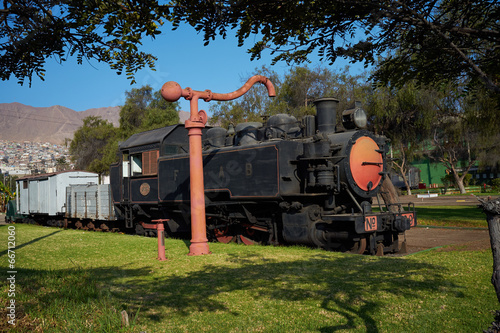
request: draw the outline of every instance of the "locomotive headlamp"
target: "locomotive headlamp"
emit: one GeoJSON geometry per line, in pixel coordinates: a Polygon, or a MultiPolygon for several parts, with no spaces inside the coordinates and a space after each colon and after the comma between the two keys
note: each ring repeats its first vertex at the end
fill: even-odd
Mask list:
{"type": "Polygon", "coordinates": [[[366,128],[367,124],[367,117],[366,113],[360,106],[360,102],[356,102],[353,108],[342,111],[342,122],[345,129],[366,128]]]}

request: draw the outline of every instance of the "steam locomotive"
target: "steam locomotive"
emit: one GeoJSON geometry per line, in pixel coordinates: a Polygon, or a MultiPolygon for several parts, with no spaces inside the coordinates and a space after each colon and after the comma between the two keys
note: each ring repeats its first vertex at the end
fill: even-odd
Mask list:
{"type": "MultiPolygon", "coordinates": [[[[398,236],[417,224],[414,207],[391,209],[380,207],[377,212],[372,211],[372,199],[378,195],[387,172],[387,138],[366,131],[366,114],[358,104],[342,112],[342,127],[336,124],[338,99],[323,98],[315,101],[317,116],[305,116],[300,122],[293,116],[285,114],[272,115],[265,123],[253,122],[241,123],[230,129],[215,127],[203,129],[204,150],[203,154],[207,233],[210,239],[226,243],[233,241],[248,244],[299,244],[333,250],[350,251],[358,253],[380,254],[399,251],[398,236]]],[[[164,221],[166,233],[171,235],[188,233],[190,229],[190,204],[188,131],[180,124],[133,135],[119,146],[121,159],[110,167],[110,179],[113,204],[118,217],[127,229],[134,228],[138,234],[151,234],[155,232],[153,221],[164,221]]]]}

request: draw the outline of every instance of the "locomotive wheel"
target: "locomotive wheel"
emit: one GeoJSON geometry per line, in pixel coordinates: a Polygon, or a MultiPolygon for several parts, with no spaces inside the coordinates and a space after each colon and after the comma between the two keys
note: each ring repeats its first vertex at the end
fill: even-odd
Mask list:
{"type": "Polygon", "coordinates": [[[83,225],[82,225],[81,221],[77,221],[75,224],[75,228],[78,229],[82,229],[83,225]]]}
{"type": "Polygon", "coordinates": [[[269,236],[268,232],[263,230],[258,230],[254,228],[248,227],[242,227],[239,235],[238,236],[238,243],[242,243],[246,245],[252,245],[265,243],[269,236]]]}
{"type": "Polygon", "coordinates": [[[136,234],[139,235],[145,235],[146,232],[143,226],[139,224],[136,224],[135,229],[136,234]]]}
{"type": "Polygon", "coordinates": [[[214,234],[217,240],[222,243],[229,243],[235,239],[235,237],[234,236],[229,234],[229,228],[227,227],[224,229],[214,229],[214,234]]]}
{"type": "Polygon", "coordinates": [[[358,241],[355,241],[353,246],[350,248],[349,252],[355,254],[363,254],[366,250],[367,242],[366,238],[362,238],[358,241]]]}
{"type": "Polygon", "coordinates": [[[241,235],[238,236],[240,242],[246,245],[254,245],[257,243],[251,239],[246,237],[247,236],[241,235]]]}

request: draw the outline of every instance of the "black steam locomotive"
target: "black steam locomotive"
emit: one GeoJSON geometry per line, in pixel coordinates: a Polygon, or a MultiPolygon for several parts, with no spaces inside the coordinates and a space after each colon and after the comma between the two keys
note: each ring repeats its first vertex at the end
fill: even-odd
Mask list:
{"type": "MultiPolygon", "coordinates": [[[[372,199],[379,193],[382,182],[387,173],[386,138],[361,129],[366,127],[366,115],[358,105],[342,113],[343,130],[336,129],[336,109],[338,101],[332,97],[315,101],[317,116],[305,116],[300,123],[294,116],[283,114],[270,116],[265,125],[257,122],[242,123],[228,130],[218,127],[203,129],[204,150],[203,154],[207,228],[207,233],[211,239],[226,242],[234,241],[249,244],[296,244],[361,253],[379,254],[399,251],[398,236],[417,223],[414,209],[398,207],[398,213],[392,213],[381,207],[378,212],[372,211],[372,199]]],[[[152,221],[165,221],[166,234],[189,233],[190,221],[189,150],[188,132],[183,125],[175,125],[133,135],[120,145],[121,161],[111,166],[110,176],[113,201],[116,209],[128,228],[135,228],[138,234],[149,234],[154,232],[152,221]]]]}

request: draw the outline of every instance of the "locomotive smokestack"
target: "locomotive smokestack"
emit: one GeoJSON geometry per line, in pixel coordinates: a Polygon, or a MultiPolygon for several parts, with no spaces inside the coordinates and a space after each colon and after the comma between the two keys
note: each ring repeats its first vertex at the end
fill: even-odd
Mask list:
{"type": "Polygon", "coordinates": [[[336,125],[336,111],[339,100],[332,98],[321,98],[314,101],[315,106],[317,111],[316,120],[316,127],[319,132],[324,133],[334,133],[336,125]]]}

